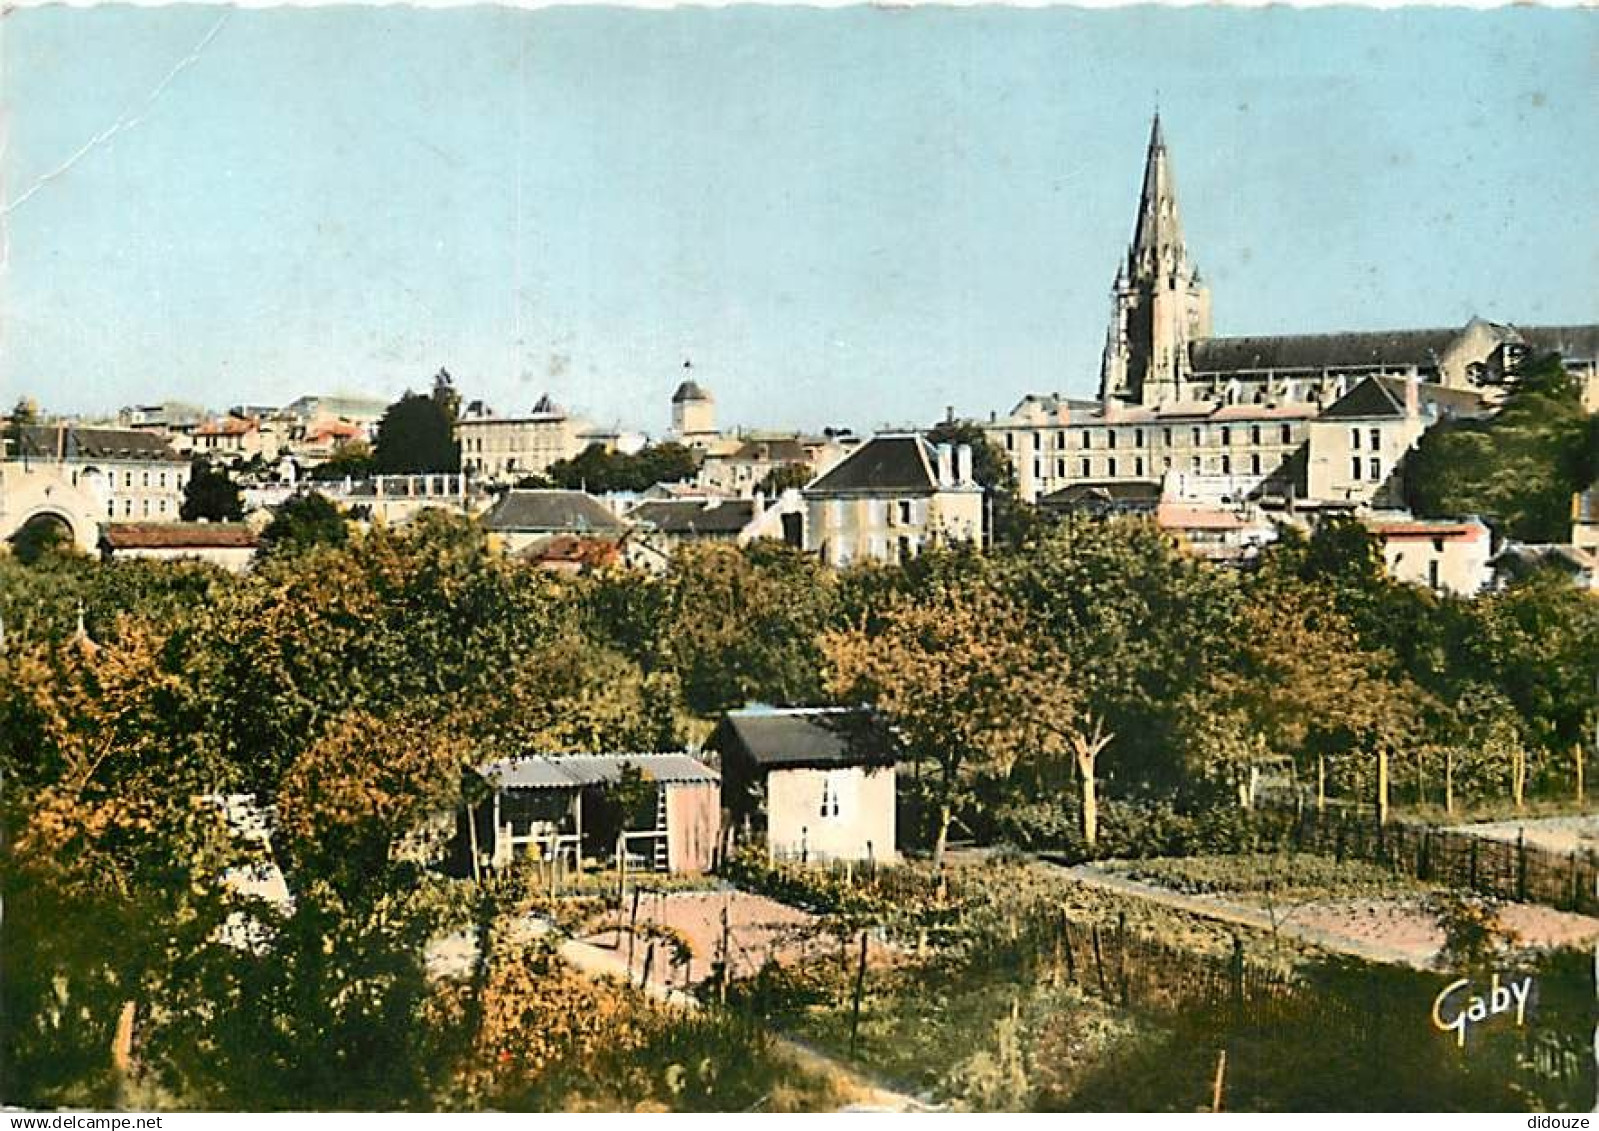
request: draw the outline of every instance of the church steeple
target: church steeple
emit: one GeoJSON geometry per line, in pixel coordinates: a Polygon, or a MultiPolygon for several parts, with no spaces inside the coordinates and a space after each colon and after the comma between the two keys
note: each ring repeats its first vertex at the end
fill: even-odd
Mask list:
{"type": "Polygon", "coordinates": [[[1186,256],[1171,160],[1165,143],[1158,110],[1154,116],[1146,156],[1143,184],[1133,240],[1129,255],[1129,271],[1134,278],[1153,278],[1161,274],[1186,273],[1186,256]]]}
{"type": "Polygon", "coordinates": [[[1151,126],[1133,238],[1113,286],[1113,309],[1102,366],[1100,396],[1151,405],[1186,399],[1190,343],[1210,334],[1209,292],[1188,260],[1178,206],[1172,164],[1157,110],[1151,126]]]}

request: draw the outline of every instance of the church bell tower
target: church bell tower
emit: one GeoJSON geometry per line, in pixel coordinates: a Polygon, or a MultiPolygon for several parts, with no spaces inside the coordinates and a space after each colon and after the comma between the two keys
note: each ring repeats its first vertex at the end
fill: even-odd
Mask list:
{"type": "Polygon", "coordinates": [[[1182,233],[1173,174],[1157,111],[1151,129],[1141,195],[1132,243],[1113,286],[1113,307],[1102,364],[1100,399],[1115,399],[1150,407],[1187,398],[1190,369],[1189,345],[1210,335],[1210,297],[1197,268],[1190,263],[1182,233]]]}

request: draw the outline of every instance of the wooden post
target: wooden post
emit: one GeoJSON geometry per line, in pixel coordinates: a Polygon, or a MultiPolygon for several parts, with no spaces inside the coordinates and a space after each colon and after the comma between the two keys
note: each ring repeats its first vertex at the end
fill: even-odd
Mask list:
{"type": "Polygon", "coordinates": [[[480,852],[476,826],[476,807],[469,805],[467,813],[469,850],[471,857],[471,870],[474,884],[481,884],[481,873],[480,852]]]}
{"type": "Polygon", "coordinates": [[[1126,933],[1127,917],[1125,911],[1118,912],[1118,930],[1117,934],[1118,948],[1118,976],[1120,983],[1120,992],[1122,1008],[1130,1007],[1130,990],[1127,973],[1127,937],[1126,933]]]}
{"type": "Polygon", "coordinates": [[[1519,828],[1517,842],[1517,900],[1525,903],[1527,896],[1527,861],[1524,828],[1519,828]]]}
{"type": "Polygon", "coordinates": [[[1103,959],[1100,930],[1097,922],[1092,924],[1091,937],[1092,945],[1101,997],[1109,998],[1103,959]]]}
{"type": "Polygon", "coordinates": [[[853,993],[851,1013],[850,1043],[849,1048],[851,1057],[856,1056],[858,1045],[858,1036],[860,1013],[862,1003],[867,960],[868,937],[866,931],[862,930],[860,937],[859,956],[853,993]]]}
{"type": "Polygon", "coordinates": [[[629,978],[631,978],[635,950],[636,932],[636,926],[641,890],[635,885],[632,898],[628,924],[627,970],[629,978]]]}
{"type": "Polygon", "coordinates": [[[643,967],[641,972],[639,986],[643,988],[647,987],[652,970],[656,946],[656,940],[652,937],[647,948],[643,967]]]}
{"type": "Polygon", "coordinates": [[[622,928],[621,915],[625,902],[626,862],[625,834],[619,834],[617,839],[615,852],[618,881],[617,894],[617,930],[616,949],[620,951],[622,928]]]}
{"type": "Polygon", "coordinates": [[[1580,743],[1573,746],[1573,752],[1575,768],[1575,799],[1579,806],[1585,803],[1585,752],[1583,747],[1580,743]]]}
{"type": "Polygon", "coordinates": [[[1388,823],[1389,804],[1389,757],[1386,748],[1381,748],[1378,752],[1377,813],[1377,822],[1380,828],[1388,823]]]}
{"type": "Polygon", "coordinates": [[[1454,813],[1454,792],[1453,788],[1454,766],[1454,750],[1452,746],[1445,749],[1445,806],[1446,814],[1452,817],[1454,813]]]}
{"type": "Polygon", "coordinates": [[[1236,1022],[1242,1018],[1244,1002],[1244,957],[1243,944],[1239,936],[1233,935],[1233,952],[1231,966],[1231,988],[1236,1022]]]}
{"type": "Polygon", "coordinates": [[[721,911],[721,928],[719,944],[721,971],[719,978],[719,998],[724,1005],[727,999],[731,960],[730,949],[729,911],[726,899],[724,899],[724,905],[721,911]]]}
{"type": "Polygon", "coordinates": [[[1325,755],[1318,754],[1317,759],[1317,785],[1316,806],[1317,812],[1324,812],[1326,807],[1326,774],[1325,755]]]}
{"type": "Polygon", "coordinates": [[[1219,1113],[1222,1109],[1227,1052],[1223,1048],[1219,1053],[1213,1084],[1211,1112],[1219,1113]]]}
{"type": "Polygon", "coordinates": [[[123,1003],[114,1032],[111,1053],[112,1063],[118,1074],[125,1078],[132,1072],[132,1048],[136,1003],[130,1000],[123,1003]]]}
{"type": "Polygon", "coordinates": [[[1073,984],[1077,984],[1077,977],[1075,957],[1072,946],[1071,933],[1072,924],[1067,912],[1063,908],[1062,915],[1062,933],[1068,980],[1073,984]]]}

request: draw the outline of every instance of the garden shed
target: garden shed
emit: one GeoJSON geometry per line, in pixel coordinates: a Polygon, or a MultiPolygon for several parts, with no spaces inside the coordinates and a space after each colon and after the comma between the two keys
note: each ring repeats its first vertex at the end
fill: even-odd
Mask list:
{"type": "Polygon", "coordinates": [[[805,861],[852,860],[887,862],[896,857],[896,764],[885,733],[866,712],[839,708],[778,708],[755,706],[727,713],[707,744],[721,755],[722,803],[727,821],[744,841],[762,843],[773,858],[805,861]]]}
{"type": "Polygon", "coordinates": [[[698,873],[711,868],[720,833],[719,778],[715,771],[685,753],[628,753],[624,754],[544,754],[497,760],[478,767],[477,775],[487,789],[487,798],[473,806],[464,824],[467,851],[493,866],[502,866],[518,855],[531,855],[541,860],[560,860],[580,868],[586,861],[612,859],[620,836],[628,852],[629,866],[670,873],[698,873]]]}

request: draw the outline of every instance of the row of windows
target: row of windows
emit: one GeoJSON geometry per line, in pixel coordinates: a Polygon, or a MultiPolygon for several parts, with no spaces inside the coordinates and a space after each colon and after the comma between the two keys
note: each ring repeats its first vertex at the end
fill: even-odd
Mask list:
{"type": "MultiPolygon", "coordinates": [[[[919,506],[914,499],[889,500],[868,499],[865,503],[866,507],[865,526],[910,526],[926,520],[925,505],[919,506]]],[[[827,524],[838,529],[845,524],[845,500],[833,499],[828,502],[827,524]]]]}
{"type": "MultiPolygon", "coordinates": [[[[1242,474],[1257,475],[1265,474],[1265,461],[1260,453],[1251,453],[1247,458],[1236,461],[1229,455],[1222,455],[1214,465],[1215,473],[1222,475],[1242,474]]],[[[1112,456],[1101,461],[1102,477],[1113,478],[1126,474],[1136,477],[1143,477],[1148,473],[1145,457],[1140,456],[1124,461],[1112,456]]],[[[1094,479],[1094,459],[1082,458],[1076,462],[1078,478],[1094,479]]],[[[1058,479],[1066,479],[1071,461],[1058,457],[1054,462],[1054,476],[1058,479]]],[[[1199,474],[1204,471],[1204,462],[1200,456],[1190,456],[1187,469],[1190,473],[1199,474]]],[[[1044,462],[1035,459],[1033,466],[1034,479],[1044,478],[1044,462]]],[[[1163,473],[1173,468],[1172,456],[1161,458],[1160,469],[1163,473]]]]}
{"type": "MultiPolygon", "coordinates": [[[[124,517],[132,517],[134,508],[132,499],[123,498],[122,503],[122,513],[124,517]]],[[[153,513],[150,499],[141,499],[141,517],[150,517],[153,513]]],[[[168,500],[163,498],[156,501],[158,505],[155,514],[164,515],[168,513],[168,500]]],[[[117,518],[117,500],[113,499],[107,503],[107,512],[109,518],[117,518]]]]}
{"type": "MultiPolygon", "coordinates": [[[[1084,429],[1078,432],[1080,449],[1088,450],[1097,446],[1109,450],[1117,448],[1124,433],[1113,429],[1097,430],[1103,441],[1097,445],[1094,441],[1095,430],[1084,429]]],[[[1214,435],[1220,446],[1232,446],[1235,440],[1245,434],[1246,430],[1241,426],[1220,425],[1215,427],[1214,435]]],[[[1255,424],[1247,427],[1248,443],[1258,446],[1267,442],[1272,433],[1272,427],[1255,424]]],[[[1276,427],[1276,442],[1286,445],[1294,443],[1292,424],[1282,424],[1276,427]]],[[[1207,426],[1192,426],[1189,430],[1189,440],[1192,446],[1201,446],[1205,441],[1207,426]]],[[[1175,442],[1177,429],[1163,426],[1160,430],[1162,444],[1170,448],[1175,442]]],[[[1145,428],[1131,429],[1131,447],[1140,448],[1145,445],[1145,428]]],[[[1044,450],[1044,432],[1035,430],[1030,433],[1032,450],[1036,452],[1044,450]]],[[[1068,448],[1068,431],[1056,431],[1054,448],[1058,451],[1068,448]]],[[[1006,432],[1005,439],[1007,451],[1015,453],[1018,433],[1006,432]]]]}
{"type": "MultiPolygon", "coordinates": [[[[134,473],[130,470],[123,473],[123,487],[128,488],[134,487],[134,473]]],[[[157,487],[164,489],[168,487],[168,472],[157,472],[157,487]]],[[[152,486],[151,471],[142,471],[141,476],[141,487],[148,488],[152,486]]],[[[178,474],[173,474],[173,489],[182,489],[184,485],[183,477],[178,474]]],[[[82,471],[74,471],[71,478],[73,485],[78,485],[82,471]]],[[[108,474],[109,486],[116,487],[116,473],[112,472],[108,474]]]]}
{"type": "MultiPolygon", "coordinates": [[[[1369,446],[1372,451],[1380,451],[1381,443],[1381,431],[1377,428],[1370,428],[1369,433],[1369,446]]],[[[1351,428],[1351,448],[1358,451],[1361,447],[1362,432],[1361,428],[1351,428]]]]}

